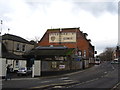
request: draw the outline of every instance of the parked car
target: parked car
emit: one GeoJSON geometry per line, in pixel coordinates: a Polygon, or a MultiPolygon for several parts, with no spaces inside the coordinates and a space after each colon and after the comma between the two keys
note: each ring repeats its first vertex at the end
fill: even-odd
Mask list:
{"type": "Polygon", "coordinates": [[[18,77],[20,75],[27,75],[31,74],[32,70],[31,69],[27,69],[27,67],[22,67],[18,69],[17,73],[18,77]]]}
{"type": "Polygon", "coordinates": [[[118,64],[118,62],[119,64],[118,59],[113,59],[115,60],[111,61],[111,64],[118,64]]]}

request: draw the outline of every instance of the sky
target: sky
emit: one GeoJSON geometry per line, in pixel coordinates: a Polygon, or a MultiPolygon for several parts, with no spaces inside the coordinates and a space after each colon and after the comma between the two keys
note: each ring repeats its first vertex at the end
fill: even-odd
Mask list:
{"type": "Polygon", "coordinates": [[[12,34],[23,37],[24,38],[28,40],[36,39],[40,40],[46,31],[47,29],[56,28],[69,28],[80,27],[80,30],[88,34],[87,38],[92,40],[91,41],[92,45],[95,46],[95,50],[99,52],[97,53],[100,54],[107,47],[115,47],[118,43],[118,1],[120,0],[0,0],[0,20],[4,21],[3,22],[0,26],[2,34],[7,33],[12,34]],[[9,28],[10,30],[7,29],[9,28]]]}

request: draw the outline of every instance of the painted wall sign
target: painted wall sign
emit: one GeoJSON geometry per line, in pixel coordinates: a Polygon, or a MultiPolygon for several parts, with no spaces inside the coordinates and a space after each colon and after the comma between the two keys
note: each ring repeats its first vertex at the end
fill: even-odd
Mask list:
{"type": "Polygon", "coordinates": [[[50,33],[49,36],[49,43],[53,43],[66,42],[76,42],[76,33],[74,32],[63,32],[61,33],[50,33]]]}

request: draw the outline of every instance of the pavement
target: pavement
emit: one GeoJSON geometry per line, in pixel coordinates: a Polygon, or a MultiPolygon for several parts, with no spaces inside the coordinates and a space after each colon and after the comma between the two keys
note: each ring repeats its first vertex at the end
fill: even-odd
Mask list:
{"type": "MultiPolygon", "coordinates": [[[[18,76],[16,75],[18,74],[12,73],[11,77],[13,78],[10,80],[30,80],[37,79],[50,78],[59,77],[63,76],[67,76],[79,73],[79,72],[83,72],[85,70],[81,70],[79,71],[68,73],[63,74],[59,75],[56,75],[46,76],[32,77],[32,75],[24,76],[26,75],[18,76]]],[[[0,80],[0,81],[4,81],[5,79],[4,78],[0,80]]],[[[9,79],[8,78],[8,80],[9,80],[9,79]]]]}
{"type": "MultiPolygon", "coordinates": [[[[11,73],[11,76],[12,80],[27,80],[34,79],[47,78],[59,77],[63,76],[67,76],[79,73],[80,72],[82,72],[86,70],[87,69],[82,69],[84,70],[80,70],[72,72],[62,74],[56,75],[49,75],[41,76],[35,77],[37,76],[33,77],[31,76],[33,75],[26,75],[28,76],[24,75],[18,76],[17,75],[16,73],[11,73]]],[[[3,81],[6,79],[2,78],[2,82],[3,81]]],[[[9,80],[9,79],[8,78],[8,80],[9,80]]]]}

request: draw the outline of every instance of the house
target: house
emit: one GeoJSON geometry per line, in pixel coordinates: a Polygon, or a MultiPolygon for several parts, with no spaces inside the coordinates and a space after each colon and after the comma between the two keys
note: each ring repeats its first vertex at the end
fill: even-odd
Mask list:
{"type": "Polygon", "coordinates": [[[61,45],[65,46],[69,48],[75,48],[76,50],[76,54],[77,56],[81,56],[82,58],[90,60],[89,63],[93,63],[95,51],[94,50],[95,47],[91,44],[91,40],[89,39],[87,39],[88,34],[86,33],[82,33],[84,32],[79,30],[81,29],[79,27],[77,28],[65,28],[49,29],[47,30],[40,41],[39,41],[38,45],[40,46],[53,45],[61,45]]]}
{"type": "Polygon", "coordinates": [[[27,63],[27,60],[24,58],[23,57],[24,53],[29,51],[34,48],[34,45],[30,43],[30,42],[26,40],[21,37],[15,35],[9,34],[5,34],[3,35],[2,36],[2,48],[4,48],[3,52],[4,51],[3,53],[2,51],[3,56],[2,54],[2,59],[5,59],[6,61],[6,65],[11,64],[13,65],[11,67],[13,70],[14,71],[18,70],[19,67],[26,67],[27,63]]]}

